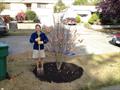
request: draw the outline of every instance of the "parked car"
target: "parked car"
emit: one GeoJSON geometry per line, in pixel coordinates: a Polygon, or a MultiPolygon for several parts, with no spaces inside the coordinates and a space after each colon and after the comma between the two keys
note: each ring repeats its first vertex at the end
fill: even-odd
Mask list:
{"type": "Polygon", "coordinates": [[[68,25],[76,25],[77,23],[76,19],[77,15],[75,12],[71,11],[68,11],[64,13],[62,17],[62,20],[63,24],[68,25]]]}
{"type": "Polygon", "coordinates": [[[120,33],[116,33],[118,34],[114,34],[112,40],[111,39],[112,44],[116,45],[120,45],[120,33]]]}
{"type": "Polygon", "coordinates": [[[74,18],[67,18],[63,20],[63,24],[70,25],[76,25],[77,23],[76,19],[74,18]]]}
{"type": "Polygon", "coordinates": [[[8,29],[6,23],[5,23],[3,18],[1,16],[0,19],[0,35],[6,34],[8,31],[8,29]]]}

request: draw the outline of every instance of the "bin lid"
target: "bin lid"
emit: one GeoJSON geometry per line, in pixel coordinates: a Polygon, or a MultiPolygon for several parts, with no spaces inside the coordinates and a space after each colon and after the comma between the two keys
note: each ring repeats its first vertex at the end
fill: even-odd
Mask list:
{"type": "Polygon", "coordinates": [[[0,48],[4,47],[8,47],[8,45],[6,43],[2,42],[0,42],[0,48]]]}

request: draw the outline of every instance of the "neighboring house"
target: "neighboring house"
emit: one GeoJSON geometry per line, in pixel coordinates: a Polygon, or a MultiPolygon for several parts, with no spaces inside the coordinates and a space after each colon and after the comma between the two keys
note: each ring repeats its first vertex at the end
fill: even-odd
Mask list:
{"type": "MultiPolygon", "coordinates": [[[[15,13],[16,12],[17,13],[21,11],[25,11],[30,9],[38,13],[38,9],[40,14],[42,12],[43,14],[43,10],[46,14],[46,12],[49,13],[47,12],[52,13],[53,13],[54,9],[53,11],[53,8],[56,2],[57,4],[58,0],[0,0],[0,2],[7,4],[6,7],[7,5],[7,10],[3,11],[6,13],[8,10],[9,8],[10,11],[8,13],[12,11],[12,13],[13,11],[15,15],[15,13]]],[[[65,2],[67,6],[68,5],[71,5],[74,0],[68,0],[70,1],[66,0],[62,0],[64,4],[65,2]]],[[[14,17],[14,14],[13,16],[11,17],[14,17]]]]}
{"type": "MultiPolygon", "coordinates": [[[[53,14],[53,10],[54,12],[53,8],[56,2],[57,4],[58,0],[0,0],[0,2],[5,3],[7,7],[7,9],[3,10],[0,14],[3,15],[7,15],[7,14],[14,18],[16,17],[14,16],[16,16],[18,12],[22,11],[26,12],[25,11],[30,9],[31,10],[35,11],[38,17],[41,18],[41,16],[46,17],[43,15],[53,14]]],[[[74,5],[70,7],[67,12],[70,11],[72,11],[78,14],[82,17],[81,20],[85,22],[87,22],[89,18],[90,18],[92,13],[97,11],[95,7],[96,6],[74,6],[74,5]]],[[[73,3],[74,0],[62,0],[63,2],[64,3],[69,6],[73,3]]]]}
{"type": "Polygon", "coordinates": [[[35,11],[38,17],[43,25],[52,26],[54,25],[53,14],[53,8],[55,4],[58,0],[4,0],[0,1],[1,2],[6,4],[7,8],[3,10],[0,14],[1,15],[8,15],[13,18],[15,18],[17,14],[17,13],[22,11],[25,12],[26,10],[30,10],[35,11]]]}
{"type": "Polygon", "coordinates": [[[8,9],[6,9],[2,12],[0,13],[4,14],[5,13],[6,15],[7,11],[9,15],[10,14],[11,17],[15,17],[15,13],[16,14],[21,11],[24,11],[29,10],[29,9],[34,11],[38,13],[38,9],[39,11],[39,15],[41,12],[42,14],[44,10],[45,14],[46,12],[49,13],[47,12],[52,13],[53,11],[53,7],[58,0],[3,0],[1,1],[0,2],[1,2],[6,4],[7,8],[8,9]],[[14,13],[9,13],[11,12],[12,12],[14,13]]]}
{"type": "MultiPolygon", "coordinates": [[[[74,16],[70,14],[70,13],[73,13],[74,12],[75,14],[77,14],[81,16],[81,19],[83,22],[87,22],[88,20],[90,18],[92,13],[96,12],[97,10],[95,6],[77,6],[77,5],[73,5],[73,6],[71,6],[70,8],[67,9],[66,14],[69,13],[70,16],[74,16]]],[[[75,16],[75,15],[74,15],[75,16]]]]}

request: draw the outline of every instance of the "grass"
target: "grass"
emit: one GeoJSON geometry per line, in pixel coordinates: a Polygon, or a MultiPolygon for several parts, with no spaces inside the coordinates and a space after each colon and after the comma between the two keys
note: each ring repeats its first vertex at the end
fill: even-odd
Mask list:
{"type": "MultiPolygon", "coordinates": [[[[6,34],[2,36],[0,36],[0,37],[7,36],[27,36],[27,35],[29,36],[36,30],[30,29],[31,30],[27,29],[20,29],[18,30],[8,30],[10,31],[6,34]]],[[[42,31],[45,32],[47,34],[49,32],[42,31]]]]}
{"type": "Polygon", "coordinates": [[[32,35],[30,34],[34,32],[34,30],[19,30],[15,31],[13,30],[9,30],[8,35],[13,36],[19,36],[23,35],[21,36],[32,35]]]}
{"type": "Polygon", "coordinates": [[[110,34],[120,33],[120,29],[119,28],[117,29],[103,29],[97,30],[97,31],[105,33],[110,34]]]}
{"type": "Polygon", "coordinates": [[[9,32],[3,35],[0,35],[0,38],[8,36],[28,36],[26,35],[30,36],[34,31],[35,30],[28,30],[24,29],[26,30],[21,29],[23,30],[19,30],[13,31],[15,30],[9,30],[9,32]]]}
{"type": "Polygon", "coordinates": [[[82,83],[86,83],[86,85],[82,87],[83,88],[79,90],[95,90],[99,88],[112,85],[116,84],[120,84],[120,60],[119,62],[120,55],[119,57],[120,53],[113,54],[112,52],[112,54],[96,55],[81,56],[81,58],[77,58],[78,60],[74,60],[74,59],[70,62],[78,64],[78,61],[79,59],[81,64],[84,68],[85,72],[85,74],[86,74],[84,78],[85,78],[85,81],[82,83]]]}
{"type": "MultiPolygon", "coordinates": [[[[120,53],[115,53],[99,55],[89,55],[73,57],[68,57],[64,60],[66,60],[66,62],[77,64],[79,66],[83,67],[84,71],[84,73],[82,77],[81,78],[69,83],[53,83],[55,82],[50,83],[38,80],[33,74],[32,71],[33,68],[35,63],[31,58],[31,52],[24,52],[26,53],[17,54],[12,56],[8,56],[8,71],[10,75],[13,78],[10,80],[6,80],[0,81],[0,88],[4,88],[6,90],[95,90],[99,88],[109,86],[109,85],[120,84],[120,63],[119,59],[120,57],[120,53]]],[[[45,61],[51,61],[53,60],[49,53],[48,53],[45,61]]]]}

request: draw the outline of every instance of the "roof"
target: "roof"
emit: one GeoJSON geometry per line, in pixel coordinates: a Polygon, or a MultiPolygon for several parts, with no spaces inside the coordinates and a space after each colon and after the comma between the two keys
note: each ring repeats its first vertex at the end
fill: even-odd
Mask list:
{"type": "Polygon", "coordinates": [[[72,10],[77,11],[89,11],[93,12],[97,11],[96,6],[87,6],[83,5],[83,6],[74,5],[70,7],[72,10]]]}

